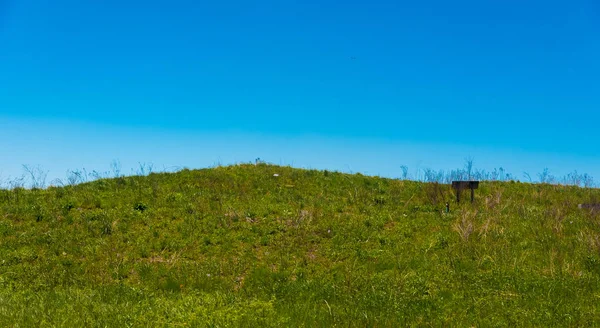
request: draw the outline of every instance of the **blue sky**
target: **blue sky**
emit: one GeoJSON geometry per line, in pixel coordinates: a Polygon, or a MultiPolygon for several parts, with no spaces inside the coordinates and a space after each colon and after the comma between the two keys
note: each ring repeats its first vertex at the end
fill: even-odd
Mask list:
{"type": "Polygon", "coordinates": [[[502,166],[519,177],[522,172],[538,173],[546,166],[557,175],[576,170],[600,177],[597,127],[600,117],[600,3],[594,0],[556,1],[293,1],[82,1],[0,0],[0,130],[1,178],[20,174],[22,164],[41,165],[54,177],[63,177],[67,169],[107,170],[112,159],[120,159],[125,171],[139,162],[154,163],[155,168],[175,166],[201,167],[251,161],[258,157],[279,164],[397,176],[401,175],[400,165],[449,169],[462,166],[465,157],[473,157],[477,167],[489,169],[502,166]]]}

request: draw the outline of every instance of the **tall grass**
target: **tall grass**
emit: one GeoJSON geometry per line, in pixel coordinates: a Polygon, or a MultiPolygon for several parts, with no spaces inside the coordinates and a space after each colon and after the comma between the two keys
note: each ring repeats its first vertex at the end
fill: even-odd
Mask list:
{"type": "Polygon", "coordinates": [[[594,210],[578,209],[576,204],[598,200],[600,190],[573,186],[492,181],[480,183],[474,203],[454,204],[453,190],[446,184],[369,177],[358,174],[296,169],[259,163],[166,173],[147,172],[143,175],[102,178],[87,182],[32,189],[18,187],[0,190],[0,326],[100,326],[299,327],[363,326],[378,327],[423,326],[600,326],[600,218],[594,210]],[[450,202],[451,212],[445,213],[445,201],[450,202]]]}

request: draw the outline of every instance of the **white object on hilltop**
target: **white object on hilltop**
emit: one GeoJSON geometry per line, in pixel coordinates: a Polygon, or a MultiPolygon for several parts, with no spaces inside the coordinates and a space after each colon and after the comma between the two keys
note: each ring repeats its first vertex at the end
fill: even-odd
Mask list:
{"type": "Polygon", "coordinates": [[[279,177],[279,174],[275,174],[272,176],[276,177],[279,177]]]}

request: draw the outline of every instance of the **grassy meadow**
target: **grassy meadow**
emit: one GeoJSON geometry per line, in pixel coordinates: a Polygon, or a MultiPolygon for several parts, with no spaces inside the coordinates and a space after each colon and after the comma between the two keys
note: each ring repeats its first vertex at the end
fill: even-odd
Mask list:
{"type": "Polygon", "coordinates": [[[507,326],[564,327],[600,327],[600,213],[576,207],[578,203],[600,202],[600,189],[513,182],[482,182],[475,193],[475,203],[470,205],[467,191],[458,205],[450,185],[399,180],[268,165],[242,165],[105,179],[63,187],[0,190],[0,327],[440,327],[503,327],[507,326]],[[447,200],[452,210],[444,212],[447,200]]]}

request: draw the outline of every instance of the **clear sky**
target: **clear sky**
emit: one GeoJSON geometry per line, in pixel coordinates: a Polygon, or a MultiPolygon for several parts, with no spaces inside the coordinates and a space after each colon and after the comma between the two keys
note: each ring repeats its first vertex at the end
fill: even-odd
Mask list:
{"type": "Polygon", "coordinates": [[[192,168],[251,161],[258,157],[277,164],[368,173],[394,177],[401,174],[400,165],[446,169],[462,166],[465,157],[474,157],[476,168],[504,167],[518,177],[525,171],[533,175],[547,167],[556,175],[576,170],[600,177],[600,155],[598,151],[600,112],[600,4],[595,0],[552,1],[481,0],[365,1],[266,1],[0,0],[0,178],[20,174],[22,164],[38,165],[50,171],[51,177],[63,177],[66,169],[108,170],[111,160],[120,160],[125,171],[139,163],[154,163],[155,168],[188,166],[192,168]]]}

